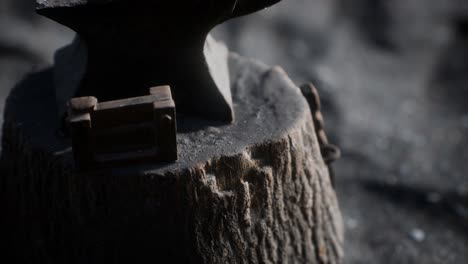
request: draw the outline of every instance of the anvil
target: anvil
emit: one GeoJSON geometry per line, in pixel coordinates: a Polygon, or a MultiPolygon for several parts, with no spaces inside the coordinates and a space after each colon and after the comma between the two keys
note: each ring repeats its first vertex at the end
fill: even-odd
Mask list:
{"type": "Polygon", "coordinates": [[[227,62],[227,50],[222,54],[207,42],[209,32],[217,25],[233,18],[252,13],[277,3],[282,0],[187,0],[183,1],[169,0],[36,0],[38,13],[58,22],[76,31],[85,44],[87,52],[86,69],[74,96],[94,96],[103,101],[146,95],[149,87],[169,84],[173,90],[174,98],[179,112],[219,121],[231,122],[234,118],[227,62]]]}

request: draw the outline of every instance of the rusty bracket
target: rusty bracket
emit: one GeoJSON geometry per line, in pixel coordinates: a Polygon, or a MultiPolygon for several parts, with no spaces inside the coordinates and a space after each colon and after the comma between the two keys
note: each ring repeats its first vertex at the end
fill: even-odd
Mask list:
{"type": "Polygon", "coordinates": [[[329,143],[328,138],[325,132],[324,127],[324,120],[323,116],[321,112],[321,103],[319,94],[317,90],[313,84],[307,83],[308,84],[301,85],[300,88],[303,95],[306,99],[309,105],[311,112],[317,137],[321,152],[323,158],[325,163],[328,167],[333,186],[334,186],[335,178],[333,169],[330,164],[337,160],[341,157],[341,153],[340,148],[336,146],[329,143]]]}
{"type": "Polygon", "coordinates": [[[71,99],[69,103],[69,113],[68,122],[70,126],[72,139],[72,146],[74,154],[76,167],[81,170],[141,162],[157,162],[161,161],[168,162],[177,160],[176,125],[175,103],[172,98],[170,86],[151,87],[149,96],[143,96],[99,103],[96,97],[80,97],[71,99]]]}

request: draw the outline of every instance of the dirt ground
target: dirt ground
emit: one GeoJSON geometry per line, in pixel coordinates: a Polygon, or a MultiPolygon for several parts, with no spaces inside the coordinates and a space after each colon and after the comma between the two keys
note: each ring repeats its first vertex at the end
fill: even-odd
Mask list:
{"type": "MultiPolygon", "coordinates": [[[[226,42],[230,49],[243,55],[259,59],[269,64],[281,65],[298,85],[311,80],[319,89],[323,98],[326,127],[332,142],[342,147],[343,157],[335,165],[338,195],[346,224],[345,263],[467,263],[468,251],[468,2],[461,0],[354,0],[286,0],[276,6],[249,17],[238,19],[216,29],[213,35],[226,42]]],[[[20,1],[2,1],[0,8],[0,97],[5,99],[9,90],[25,73],[51,63],[54,49],[70,41],[72,33],[54,24],[31,15],[32,5],[12,5],[20,1]]]]}

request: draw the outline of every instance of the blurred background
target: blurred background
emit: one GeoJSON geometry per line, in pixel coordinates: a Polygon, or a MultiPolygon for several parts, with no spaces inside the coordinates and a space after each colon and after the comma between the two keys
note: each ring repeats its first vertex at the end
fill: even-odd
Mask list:
{"type": "MultiPolygon", "coordinates": [[[[259,59],[268,64],[282,66],[296,83],[313,82],[318,88],[322,96],[326,128],[332,142],[342,147],[343,158],[334,164],[337,182],[336,187],[346,226],[345,263],[467,263],[468,257],[468,0],[285,0],[276,6],[251,16],[235,20],[216,28],[214,36],[225,41],[230,49],[245,56],[259,59]]],[[[35,0],[0,0],[0,114],[10,89],[29,72],[50,66],[56,49],[70,42],[74,35],[71,31],[36,15],[34,11],[35,0]]]]}

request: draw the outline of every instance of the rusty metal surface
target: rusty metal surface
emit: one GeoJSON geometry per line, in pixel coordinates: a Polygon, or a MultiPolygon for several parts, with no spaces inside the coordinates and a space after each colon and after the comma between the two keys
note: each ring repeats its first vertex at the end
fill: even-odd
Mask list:
{"type": "Polygon", "coordinates": [[[177,159],[176,127],[175,105],[172,99],[169,85],[150,88],[150,95],[99,103],[95,97],[82,97],[70,99],[68,121],[70,125],[72,143],[76,166],[80,171],[94,168],[142,162],[169,162],[177,159]]]}

